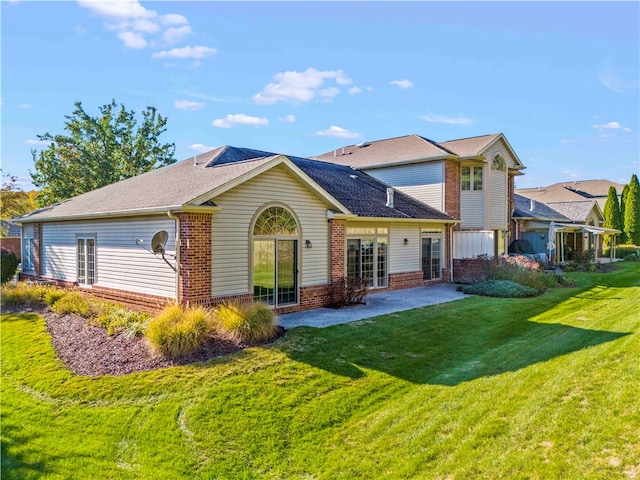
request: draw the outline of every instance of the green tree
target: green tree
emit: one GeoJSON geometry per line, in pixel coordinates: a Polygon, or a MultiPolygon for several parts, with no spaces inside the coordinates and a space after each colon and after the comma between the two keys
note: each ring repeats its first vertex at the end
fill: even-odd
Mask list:
{"type": "Polygon", "coordinates": [[[627,244],[627,238],[625,230],[624,232],[625,214],[625,209],[626,199],[628,196],[629,189],[629,185],[625,184],[621,195],[620,202],[620,207],[622,226],[623,231],[620,235],[618,241],[619,244],[627,244]]]}
{"type": "Polygon", "coordinates": [[[637,177],[634,173],[629,184],[628,194],[625,199],[625,206],[624,229],[629,244],[640,245],[640,185],[637,177]]]}
{"type": "MultiPolygon", "coordinates": [[[[604,210],[604,222],[603,227],[615,229],[622,231],[623,229],[623,224],[616,187],[610,186],[608,191],[608,195],[604,210]]],[[[604,241],[605,245],[612,246],[614,235],[604,235],[604,241]]]]}
{"type": "Polygon", "coordinates": [[[65,127],[67,134],[54,136],[49,133],[38,135],[38,139],[50,142],[50,146],[39,152],[32,150],[32,155],[35,162],[35,172],[30,172],[34,185],[41,188],[36,200],[40,206],[45,206],[154,169],[174,163],[175,144],[161,143],[158,137],[166,131],[167,117],[160,116],[154,107],[147,107],[142,113],[142,121],[139,127],[134,111],[127,111],[122,104],[118,105],[113,101],[100,107],[100,117],[91,116],[84,111],[81,102],[75,102],[75,109],[71,115],[66,116],[65,127]]]}
{"type": "MultiPolygon", "coordinates": [[[[37,206],[35,202],[35,192],[25,192],[18,186],[17,182],[18,178],[10,174],[3,174],[4,179],[0,191],[0,219],[4,220],[8,220],[12,218],[29,212],[35,209],[37,206]]],[[[6,232],[4,228],[0,230],[0,237],[4,236],[6,232]]]]}

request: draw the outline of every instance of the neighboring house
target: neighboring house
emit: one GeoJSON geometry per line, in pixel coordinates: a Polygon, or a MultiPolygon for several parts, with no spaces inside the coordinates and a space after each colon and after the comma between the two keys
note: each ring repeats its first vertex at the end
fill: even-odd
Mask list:
{"type": "Polygon", "coordinates": [[[512,222],[514,179],[525,168],[502,133],[437,143],[418,135],[411,135],[347,146],[312,158],[348,166],[366,173],[396,188],[461,221],[456,227],[453,236],[453,258],[458,259],[471,258],[481,255],[505,254],[515,226],[512,222]]]}
{"type": "Polygon", "coordinates": [[[603,222],[603,214],[595,200],[584,200],[568,202],[550,202],[546,203],[515,193],[515,204],[514,217],[518,226],[516,238],[521,238],[529,241],[537,252],[547,252],[549,226],[553,221],[556,234],[554,240],[556,247],[554,254],[554,260],[560,262],[571,259],[574,252],[584,252],[592,249],[597,255],[602,253],[602,234],[619,234],[619,230],[604,228],[600,226],[603,222]]]}
{"type": "Polygon", "coordinates": [[[571,202],[580,202],[592,200],[596,201],[601,211],[605,211],[605,206],[610,186],[615,186],[620,201],[624,185],[613,182],[605,179],[606,180],[594,180],[562,182],[543,187],[516,189],[516,193],[535,200],[546,203],[571,202]]]}
{"type": "Polygon", "coordinates": [[[2,235],[0,237],[0,244],[1,246],[14,252],[19,262],[21,259],[21,227],[11,222],[2,220],[0,226],[2,235]]]}
{"type": "Polygon", "coordinates": [[[451,230],[460,220],[406,194],[365,173],[340,165],[247,149],[225,146],[199,156],[89,192],[17,218],[23,227],[23,246],[33,260],[23,268],[23,277],[54,280],[63,285],[82,287],[97,296],[154,311],[171,300],[186,304],[214,305],[229,300],[261,300],[284,312],[329,305],[331,283],[347,275],[368,278],[374,289],[394,289],[450,280],[452,274],[450,248],[451,230]],[[169,236],[162,256],[150,251],[153,234],[165,231],[169,236]]]}

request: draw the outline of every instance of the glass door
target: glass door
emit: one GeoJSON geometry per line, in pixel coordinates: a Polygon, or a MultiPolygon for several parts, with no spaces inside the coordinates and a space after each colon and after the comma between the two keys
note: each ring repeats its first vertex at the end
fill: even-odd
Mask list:
{"type": "Polygon", "coordinates": [[[253,273],[254,299],[274,306],[297,303],[297,240],[266,239],[264,240],[254,240],[253,257],[253,273]]]}
{"type": "Polygon", "coordinates": [[[440,250],[441,238],[426,237],[422,237],[422,262],[423,280],[433,280],[441,277],[441,267],[440,250]]]}

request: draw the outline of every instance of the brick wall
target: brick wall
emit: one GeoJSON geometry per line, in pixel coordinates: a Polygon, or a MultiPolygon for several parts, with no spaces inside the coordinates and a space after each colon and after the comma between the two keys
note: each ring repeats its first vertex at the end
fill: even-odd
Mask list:
{"type": "Polygon", "coordinates": [[[329,222],[330,224],[330,278],[332,282],[345,276],[345,249],[346,221],[333,219],[329,222]]]}
{"type": "Polygon", "coordinates": [[[199,213],[179,213],[180,222],[179,243],[179,257],[180,261],[179,270],[179,296],[181,303],[204,305],[210,303],[212,288],[211,246],[212,218],[211,214],[199,213]]]}
{"type": "Polygon", "coordinates": [[[486,274],[483,267],[484,260],[475,258],[473,259],[454,259],[454,283],[474,283],[480,281],[486,280],[486,274]]]}
{"type": "MultiPolygon", "coordinates": [[[[460,165],[456,162],[447,160],[445,163],[445,212],[452,217],[456,219],[460,219],[461,206],[460,203],[460,165]]],[[[459,231],[460,227],[459,224],[454,229],[459,231]]]]}
{"type": "Polygon", "coordinates": [[[5,237],[0,239],[0,246],[5,248],[13,252],[20,263],[21,259],[21,242],[20,238],[16,237],[5,237]]]}
{"type": "Polygon", "coordinates": [[[389,289],[391,290],[416,287],[423,285],[423,271],[417,271],[415,272],[406,272],[391,274],[389,274],[389,289]]]}

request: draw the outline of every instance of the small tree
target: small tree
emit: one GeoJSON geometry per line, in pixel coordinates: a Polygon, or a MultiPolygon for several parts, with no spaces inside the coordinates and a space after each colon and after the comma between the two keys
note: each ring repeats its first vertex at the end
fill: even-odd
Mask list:
{"type": "Polygon", "coordinates": [[[624,226],[625,222],[625,212],[626,200],[628,196],[629,190],[629,184],[625,184],[621,195],[620,202],[620,207],[622,227],[622,232],[619,238],[619,244],[627,244],[627,238],[624,226]]]}
{"type": "Polygon", "coordinates": [[[18,265],[18,261],[16,255],[10,250],[6,248],[2,247],[0,251],[0,263],[1,261],[0,270],[0,283],[4,284],[12,278],[15,274],[17,270],[18,265]]]}
{"type": "MultiPolygon", "coordinates": [[[[623,225],[618,198],[617,191],[614,186],[610,186],[609,189],[604,211],[604,222],[603,226],[606,228],[616,229],[622,231],[623,229],[623,225]]],[[[605,245],[610,246],[613,244],[614,235],[605,234],[604,237],[604,241],[605,245]]]]}
{"type": "MultiPolygon", "coordinates": [[[[12,218],[29,212],[33,210],[37,207],[34,196],[34,192],[23,192],[17,183],[18,178],[10,174],[3,174],[4,179],[0,191],[0,218],[3,220],[8,220],[12,218]]],[[[4,236],[5,232],[1,232],[0,236],[4,236]]]]}
{"type": "Polygon", "coordinates": [[[640,185],[637,176],[633,174],[630,181],[628,193],[625,202],[624,230],[629,244],[640,245],[640,185]]]}
{"type": "Polygon", "coordinates": [[[37,198],[39,206],[45,206],[175,162],[174,156],[175,144],[161,144],[158,138],[166,129],[167,118],[159,115],[154,107],[148,107],[142,113],[143,119],[139,127],[133,111],[127,111],[123,105],[118,106],[114,100],[109,104],[100,107],[100,117],[93,117],[85,112],[80,101],[75,103],[76,108],[71,115],[66,116],[65,129],[68,135],[52,135],[48,133],[37,136],[39,140],[50,142],[48,147],[39,153],[32,149],[36,172],[30,172],[34,185],[42,188],[37,198]]]}

